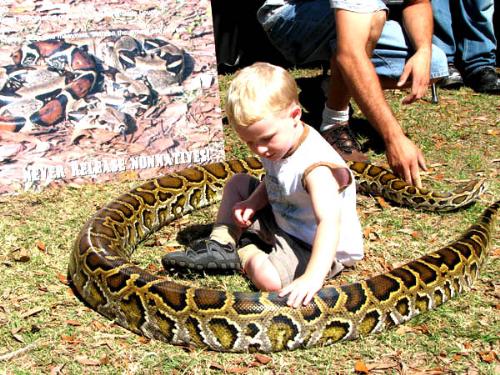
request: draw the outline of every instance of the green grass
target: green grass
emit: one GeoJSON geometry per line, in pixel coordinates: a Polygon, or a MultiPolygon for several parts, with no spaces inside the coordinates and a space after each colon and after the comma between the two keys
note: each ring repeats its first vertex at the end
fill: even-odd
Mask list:
{"type": "MultiPolygon", "coordinates": [[[[500,270],[498,230],[492,248],[496,256],[490,257],[472,291],[395,329],[358,340],[321,348],[271,354],[269,363],[263,365],[254,354],[227,354],[178,347],[132,334],[84,306],[71,292],[65,282],[68,256],[78,231],[87,219],[102,205],[137,184],[133,182],[115,182],[105,185],[90,185],[80,188],[69,187],[0,198],[0,356],[37,343],[34,348],[7,361],[0,361],[0,373],[14,374],[79,373],[202,374],[214,373],[289,374],[353,373],[357,360],[366,363],[372,374],[425,373],[468,373],[494,374],[499,372],[498,352],[500,270]]],[[[394,91],[385,93],[397,117],[411,138],[422,147],[431,169],[424,176],[426,184],[445,191],[463,180],[487,178],[490,190],[474,205],[465,210],[447,214],[435,214],[394,207],[384,208],[372,197],[358,196],[358,209],[363,228],[371,233],[365,240],[366,257],[356,268],[341,275],[334,283],[350,282],[374,275],[449,243],[474,222],[485,207],[500,197],[498,97],[476,94],[466,88],[458,91],[440,91],[440,102],[437,106],[423,100],[410,106],[399,105],[404,94],[394,91]]],[[[212,207],[191,215],[156,233],[139,248],[133,259],[143,266],[160,272],[160,257],[168,249],[182,246],[176,234],[194,223],[207,223],[213,220],[216,208],[212,207]]],[[[238,275],[210,277],[169,275],[186,283],[235,290],[249,290],[249,283],[238,275]]],[[[240,157],[249,153],[227,126],[225,130],[227,158],[240,157]]],[[[382,164],[387,163],[382,152],[370,151],[372,162],[382,164]]],[[[296,78],[317,76],[319,72],[312,70],[293,71],[296,78]]],[[[220,77],[220,89],[225,92],[231,76],[220,77]]],[[[355,106],[355,118],[362,119],[359,111],[355,106]]],[[[370,138],[362,133],[362,140],[370,138]]]]}

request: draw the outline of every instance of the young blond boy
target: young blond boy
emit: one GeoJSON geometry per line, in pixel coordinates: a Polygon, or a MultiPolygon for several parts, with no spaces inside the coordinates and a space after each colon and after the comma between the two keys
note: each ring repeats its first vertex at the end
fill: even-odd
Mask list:
{"type": "Polygon", "coordinates": [[[265,63],[256,63],[239,71],[231,84],[227,96],[226,114],[235,131],[254,153],[260,156],[267,174],[261,182],[245,174],[236,174],[226,185],[214,228],[209,239],[199,241],[186,251],[167,254],[162,260],[164,266],[176,265],[197,269],[242,269],[258,289],[266,291],[279,291],[280,297],[288,296],[287,304],[294,307],[308,304],[327,278],[333,277],[346,266],[351,266],[363,257],[362,234],[355,207],[355,187],[351,172],[336,151],[312,128],[302,122],[296,82],[285,69],[265,63]]]}

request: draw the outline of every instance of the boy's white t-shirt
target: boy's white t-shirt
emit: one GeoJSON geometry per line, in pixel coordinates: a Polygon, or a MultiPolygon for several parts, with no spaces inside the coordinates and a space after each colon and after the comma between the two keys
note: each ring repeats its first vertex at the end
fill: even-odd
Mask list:
{"type": "Polygon", "coordinates": [[[339,194],[340,218],[339,241],[335,258],[347,266],[351,266],[357,261],[363,258],[363,243],[361,227],[356,210],[356,193],[354,179],[351,172],[341,157],[325,139],[314,129],[306,125],[306,137],[296,150],[289,156],[284,159],[273,161],[262,158],[263,165],[266,171],[265,181],[268,197],[278,226],[287,233],[307,243],[312,245],[316,231],[317,225],[310,196],[303,186],[304,172],[313,165],[318,163],[334,164],[339,167],[347,169],[352,177],[349,185],[339,194]]]}

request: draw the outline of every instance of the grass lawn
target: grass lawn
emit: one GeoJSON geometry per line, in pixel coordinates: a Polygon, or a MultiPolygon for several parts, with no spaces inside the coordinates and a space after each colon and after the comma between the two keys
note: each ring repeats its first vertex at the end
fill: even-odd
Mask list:
{"type": "MultiPolygon", "coordinates": [[[[195,374],[217,373],[308,374],[336,373],[405,374],[499,374],[500,247],[498,225],[488,260],[472,291],[395,329],[354,341],[326,347],[265,355],[219,353],[175,346],[141,337],[129,332],[84,306],[71,292],[66,279],[68,257],[75,238],[82,225],[97,209],[121,193],[132,188],[137,182],[121,181],[105,185],[71,186],[49,190],[38,194],[28,193],[0,198],[0,374],[78,374],[82,373],[195,374]]],[[[459,91],[439,91],[440,99],[437,105],[425,99],[406,107],[400,104],[405,93],[397,91],[385,92],[396,116],[411,139],[421,146],[430,169],[424,175],[424,184],[442,190],[449,189],[470,179],[487,178],[489,189],[476,204],[464,210],[446,214],[416,212],[406,208],[394,207],[372,197],[362,195],[358,196],[358,210],[364,231],[366,257],[354,270],[344,273],[335,283],[345,283],[375,275],[445,245],[455,239],[473,223],[486,206],[500,198],[500,133],[498,96],[483,95],[462,87],[459,91]]],[[[160,257],[163,253],[179,246],[177,233],[193,223],[207,223],[213,219],[216,208],[212,207],[182,219],[157,233],[137,250],[133,260],[153,272],[161,271],[160,257]]],[[[294,73],[302,90],[301,101],[305,110],[304,118],[314,126],[322,103],[319,87],[319,71],[297,69],[294,73]]],[[[369,156],[374,164],[386,164],[383,149],[375,135],[366,130],[366,122],[355,106],[355,125],[361,140],[369,149],[369,156]]],[[[248,284],[238,275],[205,278],[193,275],[186,282],[233,290],[248,289],[248,284]]],[[[226,126],[226,158],[241,157],[249,152],[226,126]]],[[[220,86],[223,96],[231,76],[220,76],[220,86]]]]}

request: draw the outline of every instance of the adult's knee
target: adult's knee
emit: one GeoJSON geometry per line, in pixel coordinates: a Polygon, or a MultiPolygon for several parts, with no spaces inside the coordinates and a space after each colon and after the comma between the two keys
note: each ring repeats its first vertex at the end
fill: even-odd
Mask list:
{"type": "Polygon", "coordinates": [[[378,11],[373,14],[370,29],[367,43],[366,48],[366,52],[370,57],[380,38],[383,29],[386,22],[387,15],[385,11],[378,11]]]}

